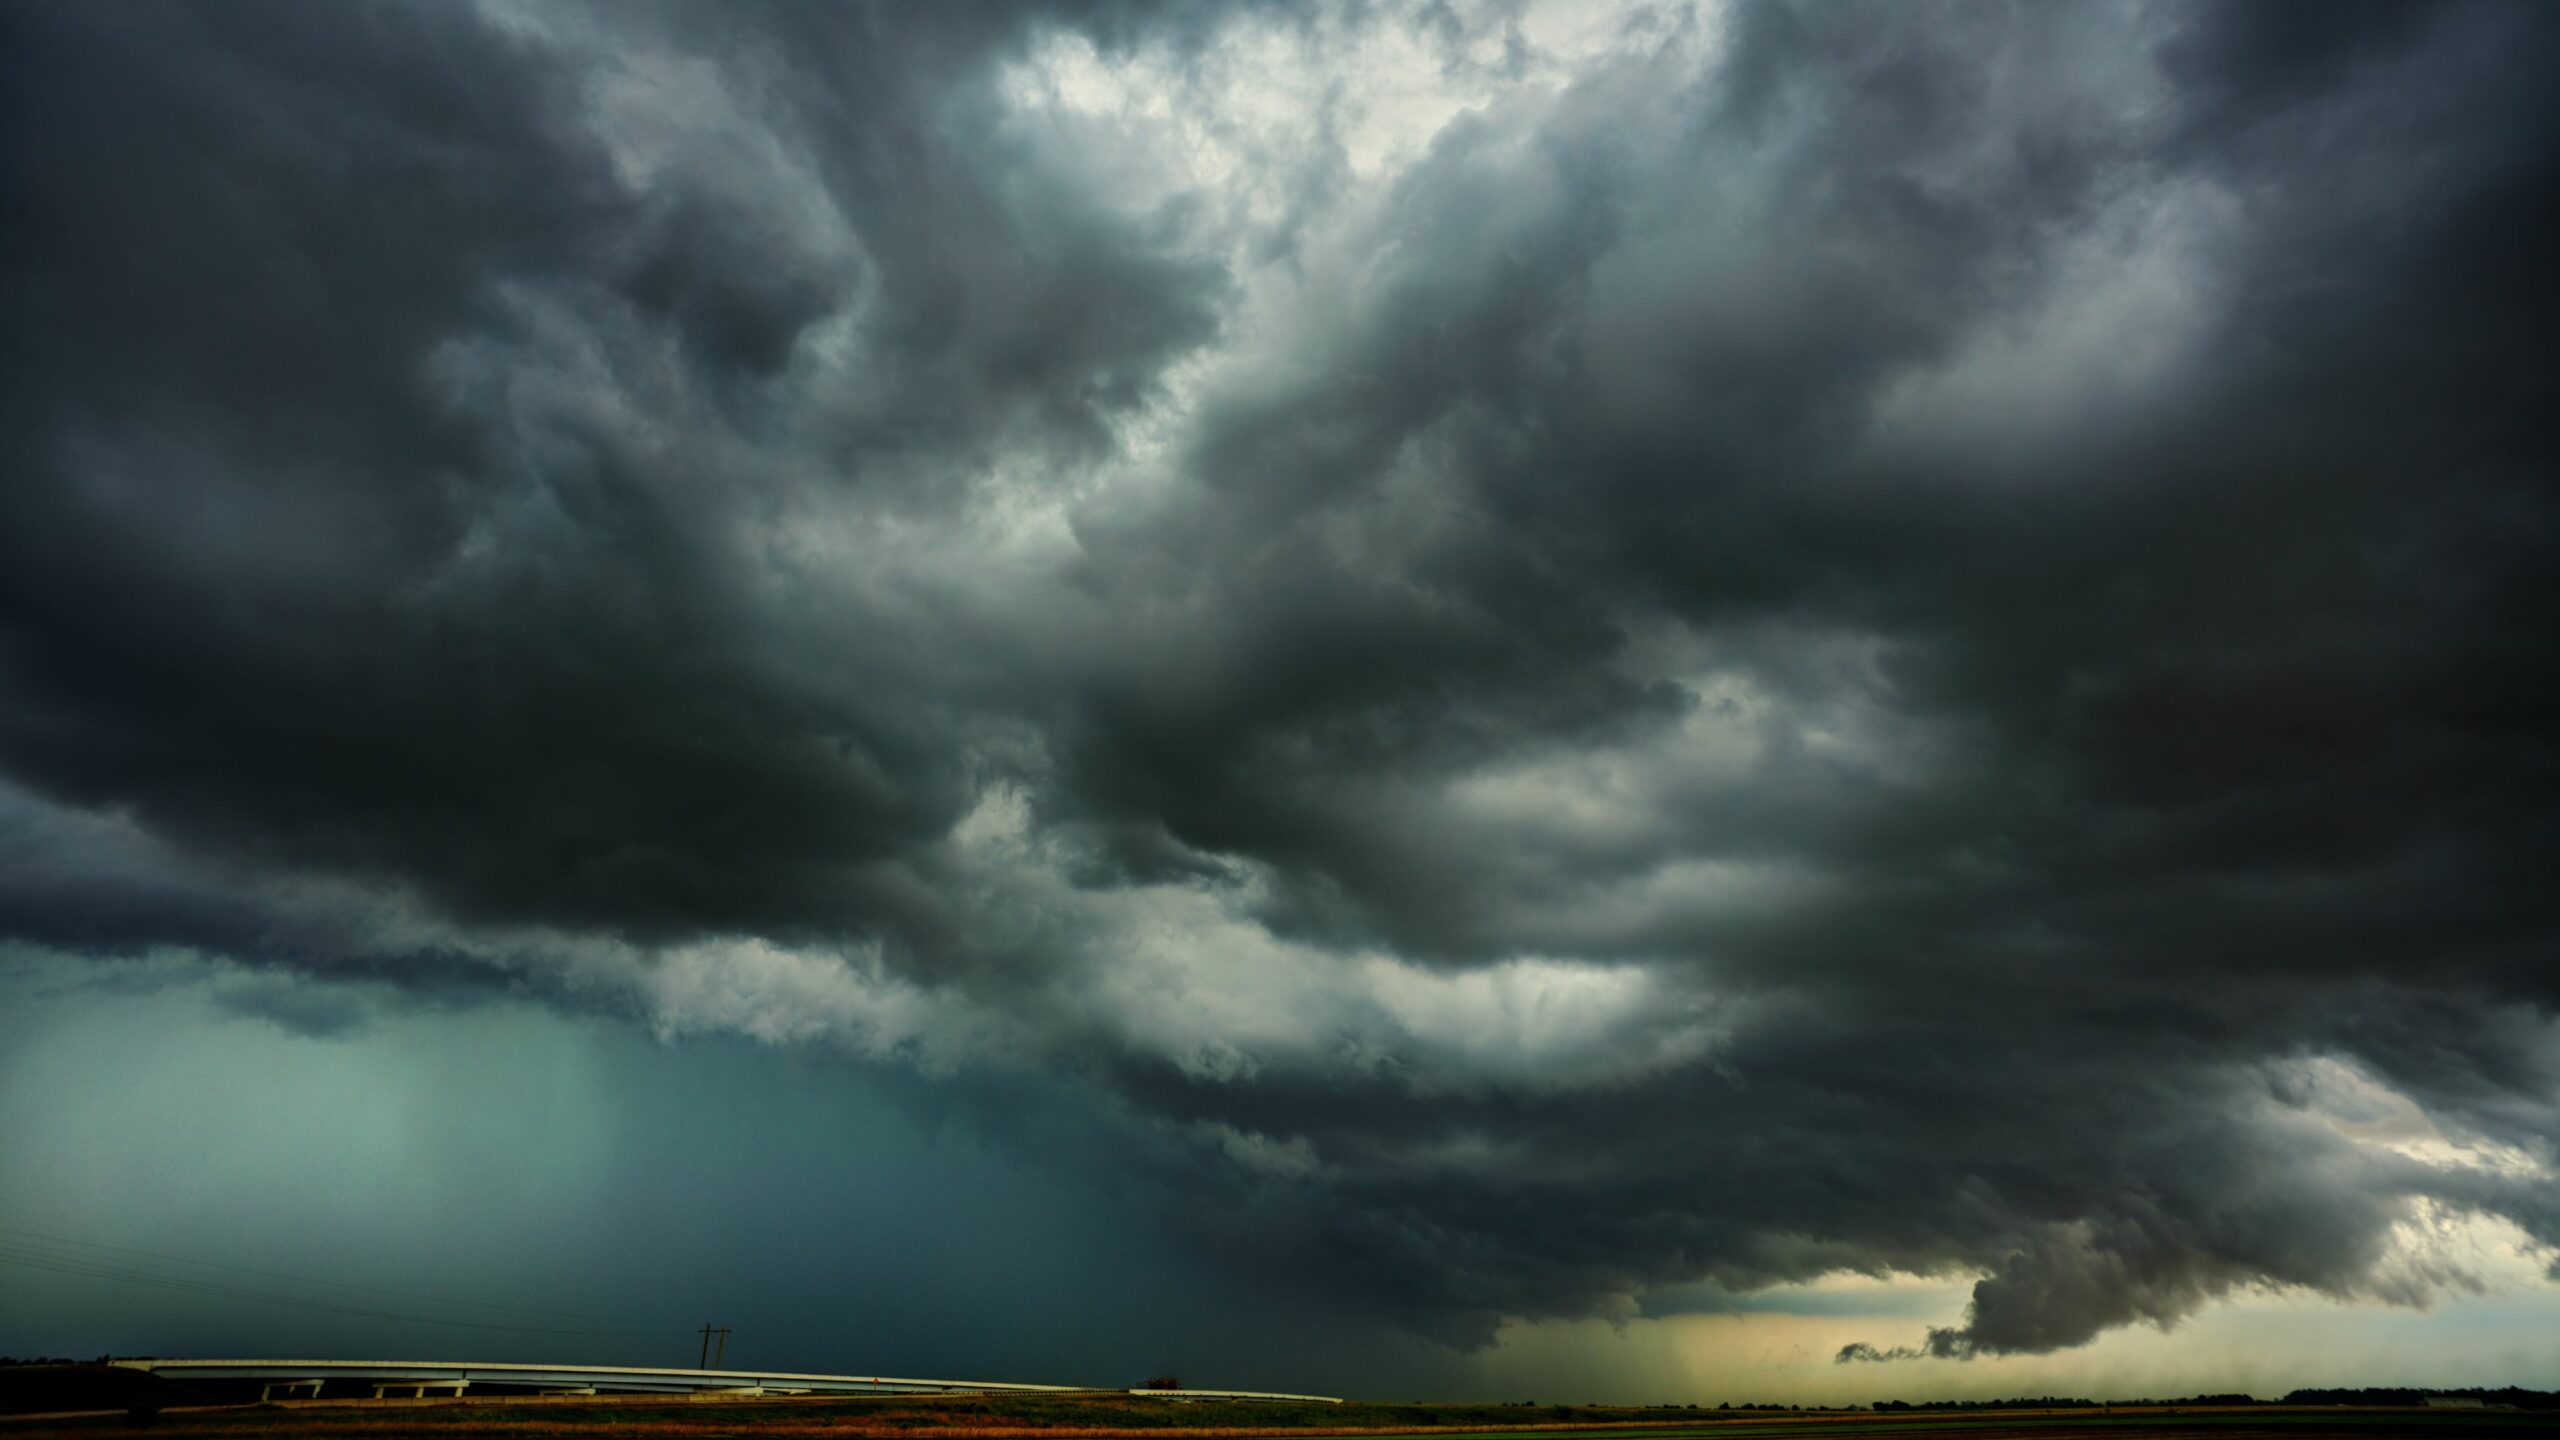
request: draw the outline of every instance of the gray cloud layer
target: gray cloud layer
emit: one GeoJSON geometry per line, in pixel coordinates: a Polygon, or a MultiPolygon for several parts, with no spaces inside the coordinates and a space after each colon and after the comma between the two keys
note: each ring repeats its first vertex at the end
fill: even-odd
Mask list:
{"type": "Polygon", "coordinates": [[[2553,494],[2554,19],[2537,6],[1788,7],[1628,12],[1610,30],[1559,37],[1535,13],[863,7],[8,6],[0,419],[0,926],[75,954],[185,947],[296,972],[524,992],[653,1023],[1049,1074],[1140,1120],[1131,1182],[1239,1267],[1329,1275],[1345,1302],[1455,1341],[1700,1280],[1738,1289],[1844,1269],[1983,1273],[1967,1326],[1842,1358],[2047,1351],[2261,1284],[2415,1304],[2462,1280],[2411,1239],[2440,1214],[2496,1216],[2560,1245],[2553,494]]]}

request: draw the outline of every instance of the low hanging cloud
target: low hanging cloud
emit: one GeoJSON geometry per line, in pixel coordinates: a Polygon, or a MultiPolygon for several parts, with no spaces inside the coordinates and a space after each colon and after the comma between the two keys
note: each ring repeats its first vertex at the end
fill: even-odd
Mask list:
{"type": "Polygon", "coordinates": [[[2410,1239],[2447,1214],[2512,1225],[2545,1261],[2560,1242],[2555,600],[2553,16],[2534,4],[2126,6],[1235,7],[516,6],[7,6],[0,464],[0,932],[78,958],[185,952],[255,967],[277,1023],[346,1032],[333,981],[557,1005],[920,1066],[1043,1074],[1132,1120],[1131,1190],[1241,1271],[1320,1276],[1340,1303],[1467,1345],[1507,1318],[1609,1314],[1684,1284],[1741,1291],[1841,1272],[1980,1276],[1966,1322],[1841,1360],[2047,1352],[2263,1286],[2408,1305],[2475,1282],[2410,1239]]]}

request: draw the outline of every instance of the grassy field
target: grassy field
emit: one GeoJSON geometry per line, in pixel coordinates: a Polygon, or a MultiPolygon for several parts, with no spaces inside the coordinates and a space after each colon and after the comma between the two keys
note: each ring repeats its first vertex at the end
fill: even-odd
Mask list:
{"type": "Polygon", "coordinates": [[[480,1434],[525,1437],[857,1436],[974,1437],[1213,1436],[1421,1433],[1453,1440],[1512,1440],[1562,1433],[1660,1440],[1712,1437],[1811,1440],[1821,1437],[1996,1437],[2018,1440],[2116,1434],[2148,1440],[2339,1435],[2373,1439],[2548,1434],[2550,1416],[2512,1413],[2261,1407],[2223,1410],[2024,1411],[1981,1414],[1728,1413],[1594,1407],[1353,1403],[1337,1406],[1215,1401],[1179,1402],[1099,1393],[1091,1396],[803,1398],[696,1400],[650,1398],[310,1402],[164,1411],[155,1417],[0,1418],[0,1435],[34,1437],[222,1437],[272,1435],[298,1440],[480,1434]]]}

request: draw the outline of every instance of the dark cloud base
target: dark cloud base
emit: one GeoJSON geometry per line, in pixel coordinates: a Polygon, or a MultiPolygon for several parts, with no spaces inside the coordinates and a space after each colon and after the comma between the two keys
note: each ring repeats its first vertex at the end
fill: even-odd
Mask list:
{"type": "MultiPolygon", "coordinates": [[[[484,14],[452,6],[9,6],[3,13],[0,485],[0,923],[12,939],[84,955],[188,948],[278,970],[633,1010],[575,957],[609,951],[662,978],[703,946],[840,956],[874,993],[997,1020],[1029,1062],[1131,1120],[1119,1170],[1199,1245],[1451,1342],[1700,1280],[1736,1291],[1843,1270],[1982,1274],[1966,1324],[1841,1360],[2053,1351],[2263,1284],[2414,1304],[2463,1279],[2396,1250],[2398,1227],[2434,1212],[2498,1217],[2560,1246],[2560,957],[2554,456],[2559,32],[2545,6],[1739,7],[1707,62],[1672,25],[1554,91],[1462,114],[1366,199],[1341,148],[1269,175],[1281,222],[1206,190],[1147,201],[1145,164],[1023,116],[1006,85],[1063,36],[1206,83],[1236,17],[853,6],[484,14]],[[1441,999],[1308,1047],[1170,1047],[1136,974],[1139,938],[1214,909],[1275,954],[1441,999]],[[1465,1005],[1550,974],[1567,998],[1641,973],[1655,1003],[1575,1043],[1465,1005]],[[991,517],[1049,513],[1065,559],[1012,559],[991,517]],[[1011,796],[1025,837],[999,853],[969,836],[1011,796]]],[[[1189,973],[1249,1011],[1281,960],[1195,925],[1189,973]]],[[[278,1000],[279,1014],[344,1030],[343,1006],[278,1000]]]]}

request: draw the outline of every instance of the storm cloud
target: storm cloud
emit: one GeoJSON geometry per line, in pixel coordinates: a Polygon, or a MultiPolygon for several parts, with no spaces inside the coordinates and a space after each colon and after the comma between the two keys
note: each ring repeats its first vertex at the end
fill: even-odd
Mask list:
{"type": "Polygon", "coordinates": [[[2413,1306],[2476,1282],[2428,1236],[2466,1216],[2560,1247],[2560,716],[2555,459],[2560,18],[2541,5],[1333,7],[518,6],[9,4],[1,15],[0,919],[7,938],[73,957],[196,953],[277,974],[280,1024],[360,1026],[330,982],[554,1006],[1066,1088],[1121,1117],[1127,1191],[1236,1274],[1316,1276],[1342,1306],[1460,1345],[1512,1318],[1625,1314],[1682,1285],[1739,1292],[1841,1272],[1980,1276],[1964,1325],[1849,1347],[1841,1360],[2049,1352],[2266,1287],[2413,1306]]]}

